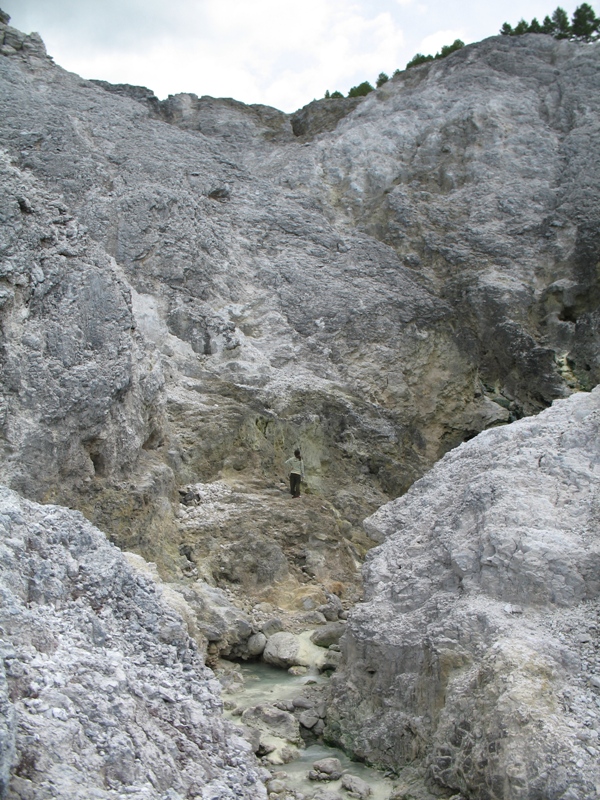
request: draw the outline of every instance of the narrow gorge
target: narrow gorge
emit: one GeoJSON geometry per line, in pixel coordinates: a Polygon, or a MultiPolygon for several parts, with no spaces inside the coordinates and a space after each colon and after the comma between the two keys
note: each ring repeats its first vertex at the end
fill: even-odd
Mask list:
{"type": "Polygon", "coordinates": [[[308,794],[285,783],[286,763],[308,743],[325,742],[386,773],[390,800],[593,800],[600,797],[600,493],[600,42],[585,44],[535,34],[493,37],[397,75],[364,98],[319,99],[293,114],[231,100],[180,94],[161,101],[147,88],[83,79],[56,66],[38,35],[19,32],[0,12],[0,642],[0,797],[14,800],[141,798],[145,800],[336,800],[368,796],[368,787],[354,776],[323,759],[308,794]],[[245,708],[236,699],[243,663],[267,662],[305,679],[299,696],[245,708]],[[300,447],[307,471],[303,495],[291,499],[284,463],[300,447]]]}

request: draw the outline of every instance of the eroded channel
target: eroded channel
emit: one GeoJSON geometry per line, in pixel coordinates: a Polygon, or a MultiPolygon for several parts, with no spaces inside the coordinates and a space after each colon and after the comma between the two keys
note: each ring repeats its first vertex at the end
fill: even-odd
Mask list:
{"type": "Polygon", "coordinates": [[[222,662],[217,672],[223,686],[223,697],[226,717],[244,727],[244,733],[252,742],[256,753],[271,776],[267,783],[270,800],[349,800],[353,798],[377,800],[401,800],[420,796],[411,792],[409,786],[415,782],[412,773],[409,780],[390,776],[350,759],[343,751],[326,745],[321,737],[324,728],[325,698],[329,677],[314,667],[300,675],[259,662],[236,664],[222,662]]]}

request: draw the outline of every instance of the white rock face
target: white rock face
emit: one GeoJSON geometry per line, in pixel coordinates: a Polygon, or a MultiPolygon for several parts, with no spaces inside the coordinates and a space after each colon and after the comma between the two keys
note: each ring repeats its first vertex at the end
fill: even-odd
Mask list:
{"type": "Polygon", "coordinates": [[[311,639],[312,631],[306,631],[299,635],[287,632],[278,632],[269,637],[262,655],[264,661],[274,666],[285,669],[295,666],[322,668],[327,663],[327,659],[322,648],[312,643],[311,639]]]}
{"type": "Polygon", "coordinates": [[[364,759],[392,766],[424,758],[435,781],[476,798],[559,798],[567,791],[580,800],[596,797],[600,779],[599,763],[600,701],[596,679],[600,672],[599,630],[600,592],[599,486],[600,476],[600,389],[559,402],[538,416],[482,434],[448,454],[402,498],[383,507],[368,520],[369,530],[377,531],[384,544],[372,551],[365,567],[366,602],[351,613],[345,638],[343,667],[335,678],[329,721],[329,732],[364,759]]]}
{"type": "MultiPolygon", "coordinates": [[[[273,109],[183,94],[162,104],[143,87],[113,86],[86,81],[53,65],[39,39],[0,24],[0,480],[28,497],[77,507],[127,549],[136,549],[167,573],[257,592],[291,579],[291,598],[307,578],[344,584],[357,568],[360,521],[390,497],[400,495],[450,448],[485,429],[539,411],[555,399],[600,382],[599,260],[600,242],[600,43],[584,45],[538,36],[493,38],[394,78],[361,102],[312,105],[292,118],[273,109]],[[296,445],[302,446],[313,497],[291,514],[281,495],[282,464],[296,445]],[[177,485],[212,485],[218,480],[237,484],[236,492],[199,494],[197,505],[176,513],[177,485]]],[[[339,681],[329,729],[359,755],[393,765],[426,757],[435,780],[480,798],[593,797],[598,670],[590,619],[596,603],[597,458],[592,395],[455,451],[401,503],[380,512],[367,528],[373,540],[388,540],[367,566],[368,603],[356,612],[347,635],[346,685],[339,681]]],[[[117,679],[113,694],[124,702],[109,706],[114,667],[101,649],[112,636],[133,659],[131,685],[170,679],[186,640],[178,617],[124,615],[103,571],[99,604],[81,595],[71,616],[69,558],[26,550],[18,535],[8,543],[7,563],[34,570],[32,581],[15,588],[13,640],[23,636],[23,673],[0,682],[2,781],[6,782],[14,745],[20,796],[50,775],[73,797],[78,748],[84,749],[82,795],[105,773],[105,793],[122,783],[161,793],[174,775],[185,790],[219,775],[220,723],[199,745],[175,702],[155,700],[170,736],[142,710],[140,723],[130,709],[156,694],[130,696],[117,679]],[[69,703],[45,694],[61,658],[72,685],[79,686],[69,652],[83,647],[84,677],[99,705],[72,719],[69,703]],[[56,746],[36,749],[36,725],[56,725],[56,746]],[[78,620],[90,622],[79,644],[60,649],[78,620]],[[187,758],[168,749],[172,733],[187,758]],[[137,625],[148,640],[138,653],[137,625]],[[64,729],[75,736],[67,755],[64,729]],[[171,759],[184,758],[182,778],[171,759]],[[36,629],[28,602],[44,624],[36,629]]],[[[199,633],[225,640],[230,653],[253,632],[243,619],[240,631],[222,601],[219,616],[199,633]]],[[[200,584],[179,603],[197,608],[218,594],[200,584]]],[[[23,518],[44,514],[23,503],[23,518]]]]}
{"type": "Polygon", "coordinates": [[[1,190],[0,301],[6,365],[0,378],[0,479],[36,500],[49,498],[78,507],[127,548],[138,547],[153,561],[152,538],[173,533],[168,517],[175,486],[240,474],[274,481],[295,442],[302,445],[313,487],[328,494],[351,526],[391,496],[398,496],[448,449],[487,427],[540,409],[579,386],[590,388],[600,380],[597,255],[600,238],[600,168],[594,154],[600,146],[598,44],[562,43],[545,36],[494,37],[433,64],[404,72],[358,103],[320,102],[293,118],[267,108],[183,94],[161,105],[147,89],[86,82],[51,63],[36,37],[26,37],[0,23],[0,39],[12,42],[0,57],[0,145],[4,151],[1,190]]]}
{"type": "Polygon", "coordinates": [[[0,742],[0,794],[12,800],[60,798],[179,798],[194,796],[217,798],[267,798],[250,746],[222,716],[218,682],[204,665],[181,617],[162,603],[153,580],[131,568],[119,550],[78,513],[54,506],[38,506],[3,488],[0,492],[0,612],[2,665],[7,677],[0,682],[0,705],[3,721],[0,742]]]}

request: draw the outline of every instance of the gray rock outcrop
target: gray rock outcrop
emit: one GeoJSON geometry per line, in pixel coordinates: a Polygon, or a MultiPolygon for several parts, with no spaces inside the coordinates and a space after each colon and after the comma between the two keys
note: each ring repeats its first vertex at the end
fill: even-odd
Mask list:
{"type": "Polygon", "coordinates": [[[577,394],[537,416],[482,434],[448,454],[402,498],[383,507],[368,521],[385,542],[370,553],[365,568],[366,602],[356,607],[348,619],[341,670],[332,680],[333,692],[329,706],[328,733],[364,760],[394,768],[421,758],[427,763],[432,780],[472,798],[524,799],[573,797],[587,800],[597,796],[600,719],[598,620],[600,608],[600,565],[598,483],[600,476],[600,390],[577,394]]]}
{"type": "Polygon", "coordinates": [[[0,684],[0,778],[3,798],[108,798],[137,796],[151,798],[199,796],[225,798],[267,798],[250,746],[222,716],[218,683],[204,664],[180,616],[162,602],[153,580],[131,568],[119,550],[77,512],[35,504],[4,488],[0,489],[0,577],[3,680],[0,684]]]}
{"type": "MultiPolygon", "coordinates": [[[[173,515],[167,499],[174,488],[173,473],[155,451],[164,439],[164,380],[161,364],[138,331],[132,308],[131,289],[114,259],[92,241],[57,192],[45,189],[28,171],[14,166],[5,152],[0,155],[0,216],[2,223],[0,246],[0,308],[3,354],[0,393],[0,471],[3,480],[25,495],[39,501],[49,498],[76,506],[114,530],[130,528],[131,521],[123,518],[127,507],[147,525],[145,537],[149,546],[156,528],[165,529],[173,515]],[[107,482],[111,485],[99,504],[100,485],[107,482]]],[[[39,133],[23,134],[35,146],[39,133]]]]}
{"type": "MultiPolygon", "coordinates": [[[[29,495],[75,505],[122,543],[174,570],[179,546],[170,508],[176,485],[233,477],[270,486],[295,444],[302,444],[313,490],[329,496],[344,526],[354,531],[366,513],[404,491],[448,449],[485,428],[537,411],[577,387],[590,388],[598,381],[598,164],[590,155],[598,147],[598,47],[537,36],[493,38],[396,77],[351,108],[346,101],[321,101],[303,116],[330,115],[302,140],[293,134],[291,117],[273,109],[183,94],[156,106],[145,87],[104,87],[60,70],[31,37],[21,34],[0,59],[0,138],[10,179],[3,185],[5,237],[1,248],[6,363],[41,364],[31,388],[4,370],[1,380],[5,426],[0,478],[29,495]],[[31,396],[44,408],[71,407],[69,417],[49,424],[31,396]],[[76,300],[57,296],[70,279],[76,300]],[[95,387],[89,413],[77,405],[95,387]],[[159,555],[151,550],[158,535],[167,543],[159,555]],[[35,285],[35,302],[25,307],[35,285]]],[[[0,23],[2,42],[14,41],[14,29],[0,23]]]]}
{"type": "MultiPolygon", "coordinates": [[[[337,679],[328,732],[360,757],[393,766],[421,758],[436,782],[479,798],[594,797],[599,671],[595,650],[598,556],[592,533],[597,530],[597,394],[580,395],[540,417],[482,436],[445,459],[400,503],[382,508],[360,532],[363,518],[405,491],[447,451],[483,431],[517,420],[600,380],[600,164],[600,43],[580,44],[543,36],[495,37],[395,77],[361,101],[319,101],[290,116],[269,108],[184,93],[160,103],[147,88],[86,81],[55,66],[37,34],[24,35],[0,19],[0,480],[30,499],[75,507],[120,545],[154,561],[165,581],[182,581],[181,608],[196,605],[198,638],[210,639],[209,652],[247,657],[255,607],[302,610],[335,623],[359,594],[359,562],[372,541],[384,543],[367,564],[368,601],[347,624],[344,673],[337,679]],[[303,449],[309,489],[290,512],[283,463],[297,445],[303,449]]],[[[55,780],[74,796],[107,775],[102,793],[137,784],[156,797],[172,778],[186,791],[215,779],[217,793],[261,791],[238,776],[255,774],[235,736],[227,746],[209,681],[177,615],[166,618],[151,598],[153,583],[136,580],[82,519],[5,496],[13,527],[35,525],[39,533],[7,538],[6,562],[21,568],[6,576],[15,614],[5,619],[17,657],[5,656],[7,694],[0,679],[0,706],[7,708],[0,734],[1,783],[14,765],[15,787],[55,780]],[[63,522],[97,548],[79,557],[54,535],[63,522]],[[82,649],[82,685],[60,639],[85,622],[72,647],[82,649]],[[154,711],[188,756],[182,772],[174,766],[154,711]],[[56,730],[56,746],[38,749],[32,733],[56,730]],[[44,666],[72,678],[75,700],[44,666]],[[106,692],[94,710],[80,694],[106,692]],[[64,737],[73,733],[80,744],[67,754],[64,737]],[[106,557],[116,567],[114,580],[105,580],[106,557]],[[150,779],[136,760],[157,765],[150,779]],[[200,683],[186,684],[190,664],[200,683]],[[130,695],[118,669],[139,692],[130,695]],[[81,745],[83,775],[73,755],[81,745]]],[[[338,652],[318,650],[305,660],[297,636],[295,654],[280,663],[336,665],[338,652]]],[[[264,632],[265,660],[285,634],[264,632]]]]}

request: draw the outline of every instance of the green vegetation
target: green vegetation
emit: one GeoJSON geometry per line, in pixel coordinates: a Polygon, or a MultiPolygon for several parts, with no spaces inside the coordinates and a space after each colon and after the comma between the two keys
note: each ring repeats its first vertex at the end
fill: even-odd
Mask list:
{"type": "Polygon", "coordinates": [[[367,81],[365,81],[360,84],[356,86],[351,88],[348,93],[348,98],[355,97],[361,97],[366,95],[374,90],[374,87],[367,81]]]}
{"type": "Polygon", "coordinates": [[[456,51],[464,47],[464,42],[457,38],[452,45],[444,45],[441,49],[435,56],[429,55],[417,54],[407,63],[406,67],[407,69],[427,62],[444,58],[456,51]]]}
{"type": "Polygon", "coordinates": [[[331,93],[330,93],[328,89],[325,93],[324,98],[327,99],[344,98],[344,96],[341,92],[337,91],[337,90],[331,93]]]}
{"type": "MultiPolygon", "coordinates": [[[[418,54],[414,56],[407,65],[408,68],[430,61],[441,59],[462,48],[465,43],[458,39],[451,45],[443,46],[440,51],[435,56],[418,54]]],[[[352,98],[365,96],[375,89],[367,80],[360,84],[350,89],[347,96],[348,98],[352,98]]],[[[380,72],[376,82],[376,88],[378,89],[390,80],[389,76],[384,72],[380,72]]],[[[331,93],[327,90],[324,95],[324,99],[339,98],[345,97],[341,92],[337,91],[331,93]]],[[[401,73],[401,69],[396,69],[391,77],[395,77],[401,73]]]]}
{"type": "MultiPolygon", "coordinates": [[[[586,2],[576,8],[570,22],[566,11],[562,7],[557,7],[551,16],[546,16],[541,24],[535,17],[529,24],[525,19],[521,19],[513,28],[509,23],[504,22],[500,30],[501,35],[516,36],[528,33],[552,35],[554,38],[590,42],[600,39],[600,19],[596,15],[592,7],[586,2]]],[[[436,60],[442,59],[454,52],[464,47],[464,42],[457,38],[451,45],[444,45],[435,56],[418,53],[407,63],[406,69],[436,60]]],[[[347,98],[363,97],[375,89],[367,80],[351,88],[348,93],[347,98]]],[[[389,76],[382,71],[375,82],[377,90],[389,81],[389,76]]],[[[339,90],[330,93],[328,89],[325,93],[325,99],[345,97],[339,90]]],[[[395,77],[401,73],[401,69],[396,69],[391,77],[395,77]]]]}
{"type": "Polygon", "coordinates": [[[407,63],[406,67],[407,69],[434,60],[434,56],[430,55],[425,55],[418,53],[407,63]]]}
{"type": "Polygon", "coordinates": [[[571,27],[571,35],[578,40],[588,42],[598,39],[600,35],[600,19],[596,17],[595,13],[589,4],[584,3],[575,10],[572,18],[571,27]]]}
{"type": "Polygon", "coordinates": [[[551,16],[546,16],[541,24],[535,17],[529,24],[524,19],[520,20],[514,28],[509,23],[504,22],[500,30],[500,34],[514,36],[528,33],[541,34],[548,34],[558,39],[568,39],[586,42],[596,41],[600,36],[600,18],[596,17],[595,12],[589,4],[583,3],[575,9],[570,23],[566,10],[558,6],[551,16]]]}

